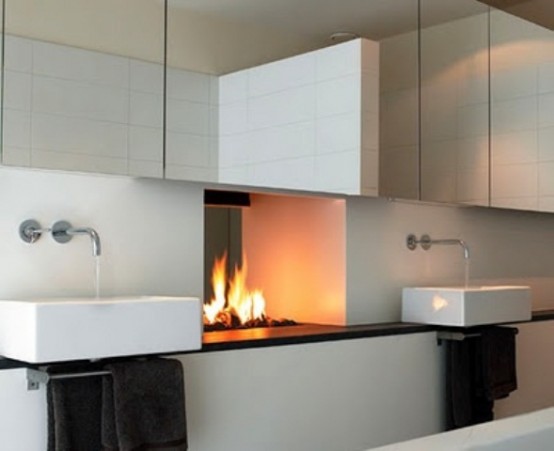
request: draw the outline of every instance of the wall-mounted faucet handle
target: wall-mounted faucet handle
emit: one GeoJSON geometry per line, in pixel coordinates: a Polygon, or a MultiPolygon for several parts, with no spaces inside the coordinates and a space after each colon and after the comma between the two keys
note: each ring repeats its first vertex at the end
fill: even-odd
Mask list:
{"type": "Polygon", "coordinates": [[[429,250],[431,246],[432,242],[432,241],[429,235],[425,234],[421,236],[421,239],[417,239],[416,235],[412,234],[407,235],[406,244],[409,250],[414,250],[416,249],[418,244],[420,244],[423,250],[429,250]]]}
{"type": "Polygon", "coordinates": [[[411,250],[416,250],[418,243],[425,250],[429,250],[433,244],[440,245],[458,245],[462,247],[464,255],[464,259],[467,260],[469,259],[470,255],[469,247],[465,241],[460,239],[431,239],[429,235],[425,234],[418,240],[414,234],[408,234],[406,241],[407,248],[411,250]]]}
{"type": "Polygon", "coordinates": [[[61,220],[56,222],[52,227],[52,235],[55,241],[59,243],[67,243],[76,235],[88,235],[91,239],[93,256],[97,257],[101,255],[101,244],[99,234],[94,229],[87,227],[81,227],[77,228],[72,226],[68,221],[61,220]]]}
{"type": "Polygon", "coordinates": [[[27,243],[33,243],[37,241],[41,237],[43,233],[51,231],[49,228],[42,228],[39,222],[33,219],[23,221],[20,225],[19,230],[19,235],[22,240],[27,243]]]}

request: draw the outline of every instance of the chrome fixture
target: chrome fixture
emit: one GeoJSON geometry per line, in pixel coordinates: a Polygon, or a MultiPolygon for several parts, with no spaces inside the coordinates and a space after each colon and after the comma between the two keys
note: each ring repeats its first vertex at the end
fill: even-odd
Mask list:
{"type": "Polygon", "coordinates": [[[27,243],[33,243],[37,241],[41,237],[43,233],[51,231],[49,228],[42,228],[39,222],[33,219],[29,219],[24,221],[20,224],[19,231],[19,235],[22,240],[27,243]]]}
{"type": "Polygon", "coordinates": [[[60,379],[105,376],[112,375],[111,371],[102,370],[74,373],[66,373],[50,374],[46,371],[38,369],[27,368],[27,390],[38,390],[41,384],[48,384],[51,380],[60,379]]]}
{"type": "Polygon", "coordinates": [[[414,234],[407,235],[406,244],[409,250],[415,250],[419,243],[424,250],[429,250],[433,244],[440,245],[458,245],[463,248],[464,258],[466,260],[468,260],[470,256],[469,248],[466,242],[460,239],[437,239],[435,240],[431,239],[429,235],[425,234],[418,240],[414,234]]]}
{"type": "Polygon", "coordinates": [[[97,257],[101,255],[101,247],[100,238],[97,232],[93,228],[87,227],[73,227],[69,222],[61,220],[55,223],[52,227],[52,235],[55,241],[59,243],[67,243],[76,235],[88,235],[91,239],[93,256],[97,257]]]}

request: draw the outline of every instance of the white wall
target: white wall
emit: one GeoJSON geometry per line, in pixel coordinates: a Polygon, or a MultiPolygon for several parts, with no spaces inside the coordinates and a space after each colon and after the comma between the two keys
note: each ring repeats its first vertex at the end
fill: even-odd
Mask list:
{"type": "Polygon", "coordinates": [[[87,226],[95,228],[101,237],[103,250],[101,258],[101,291],[102,295],[129,294],[188,295],[201,297],[203,289],[203,243],[200,238],[203,232],[203,192],[201,188],[190,184],[154,180],[48,172],[29,170],[2,168],[0,172],[0,202],[2,209],[0,220],[0,271],[2,277],[0,296],[4,298],[28,296],[94,295],[94,264],[89,237],[80,236],[63,245],[56,243],[47,233],[36,244],[30,245],[19,239],[18,226],[24,219],[35,218],[45,227],[50,226],[57,220],[66,219],[76,226],[87,226]]]}
{"type": "Polygon", "coordinates": [[[503,418],[523,413],[531,412],[541,409],[554,406],[554,387],[551,382],[554,377],[554,358],[552,352],[554,345],[554,321],[541,322],[518,325],[519,334],[516,339],[518,389],[507,398],[495,402],[495,418],[503,418]]]}
{"type": "Polygon", "coordinates": [[[186,355],[180,358],[184,365],[190,451],[338,451],[355,451],[440,431],[442,426],[442,394],[443,388],[441,354],[442,348],[437,346],[434,332],[405,336],[396,336],[269,348],[186,355]]]}
{"type": "Polygon", "coordinates": [[[470,249],[470,284],[474,285],[506,283],[531,285],[534,310],[554,308],[554,253],[549,243],[554,243],[554,215],[475,207],[467,208],[388,201],[384,199],[348,198],[347,203],[347,281],[348,323],[388,322],[400,320],[401,288],[407,286],[444,285],[462,285],[464,281],[464,262],[461,248],[454,246],[435,246],[427,252],[419,248],[415,251],[408,250],[405,243],[406,237],[410,232],[420,236],[426,232],[433,238],[458,238],[466,241],[470,249]]]}

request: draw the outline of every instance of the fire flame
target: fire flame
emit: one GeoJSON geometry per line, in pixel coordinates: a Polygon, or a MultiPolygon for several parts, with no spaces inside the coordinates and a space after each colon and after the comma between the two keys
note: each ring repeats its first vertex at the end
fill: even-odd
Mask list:
{"type": "Polygon", "coordinates": [[[227,324],[231,323],[233,316],[239,319],[241,326],[253,321],[265,319],[265,300],[261,290],[250,291],[247,287],[246,283],[247,275],[247,265],[246,256],[243,256],[243,262],[242,267],[235,266],[233,277],[228,281],[226,272],[227,254],[225,253],[221,258],[216,259],[213,267],[211,280],[214,296],[209,303],[204,303],[204,322],[207,324],[214,324],[220,322],[227,324]]]}

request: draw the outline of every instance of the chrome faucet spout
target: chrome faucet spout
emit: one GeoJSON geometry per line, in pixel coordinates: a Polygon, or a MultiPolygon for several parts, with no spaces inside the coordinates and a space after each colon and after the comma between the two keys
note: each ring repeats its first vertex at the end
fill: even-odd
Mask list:
{"type": "Polygon", "coordinates": [[[71,236],[80,235],[88,235],[91,239],[93,256],[97,257],[101,255],[101,244],[99,234],[92,228],[86,227],[81,228],[70,228],[65,231],[66,234],[71,236]]]}
{"type": "Polygon", "coordinates": [[[438,239],[436,240],[432,240],[431,239],[430,244],[447,245],[459,245],[462,247],[464,255],[464,259],[467,260],[470,258],[470,253],[469,248],[467,244],[464,240],[458,239],[438,239]]]}
{"type": "Polygon", "coordinates": [[[86,235],[90,237],[92,245],[92,252],[93,256],[97,257],[101,255],[101,243],[99,235],[94,228],[86,227],[72,227],[70,223],[66,221],[57,221],[52,227],[52,235],[55,240],[60,243],[65,243],[71,240],[73,236],[80,235],[86,235]]]}

